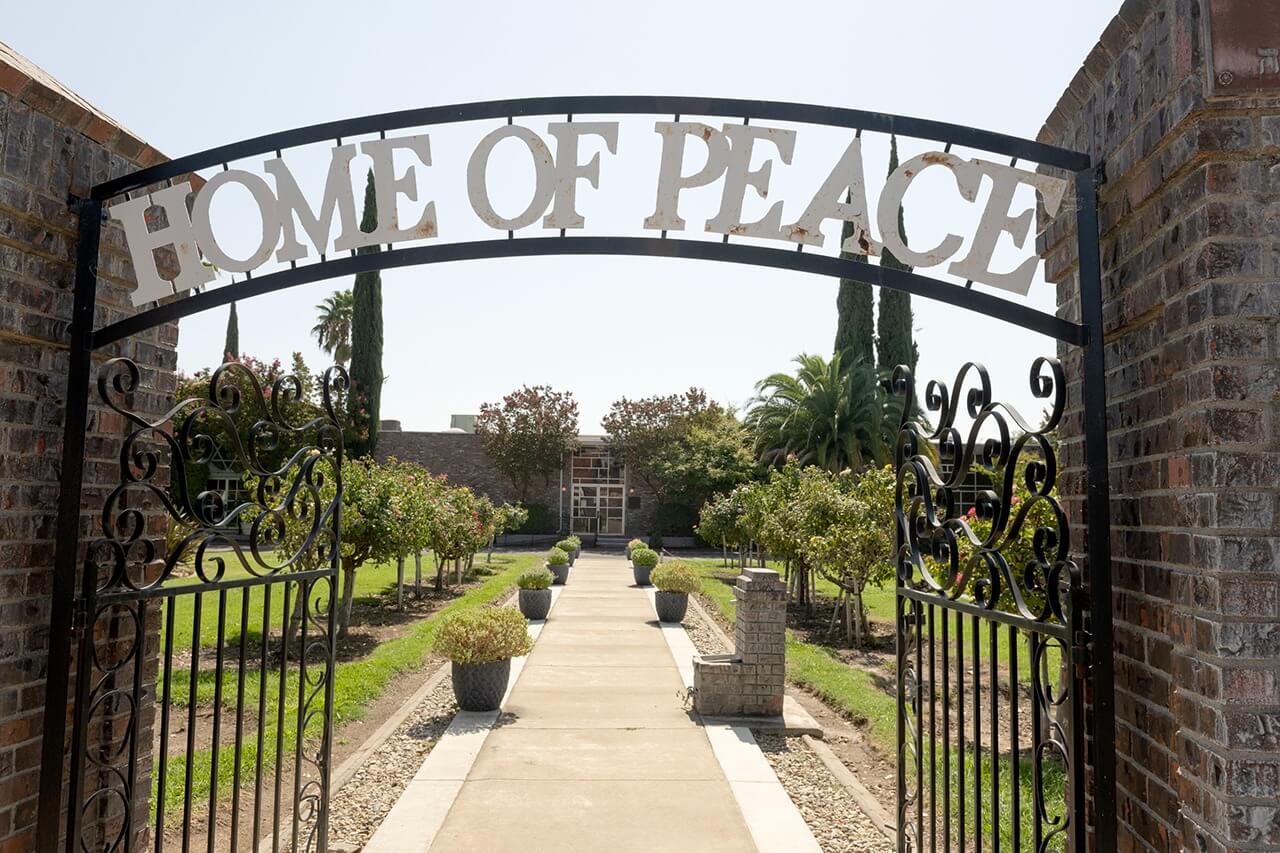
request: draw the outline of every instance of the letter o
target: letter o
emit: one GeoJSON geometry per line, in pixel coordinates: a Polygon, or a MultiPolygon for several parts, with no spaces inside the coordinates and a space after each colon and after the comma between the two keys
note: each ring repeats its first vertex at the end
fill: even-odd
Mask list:
{"type": "Polygon", "coordinates": [[[263,264],[271,255],[275,248],[281,231],[276,198],[266,181],[257,175],[241,170],[227,170],[212,177],[196,196],[192,211],[193,232],[204,255],[217,268],[231,272],[248,272],[263,264]],[[247,258],[240,260],[227,255],[218,244],[211,227],[210,212],[213,196],[220,187],[229,183],[239,183],[249,191],[258,207],[261,219],[261,232],[258,247],[247,258]]]}
{"type": "Polygon", "coordinates": [[[472,154],[467,167],[467,190],[473,210],[487,225],[504,230],[516,230],[532,224],[548,208],[555,190],[555,174],[553,157],[545,142],[533,131],[519,125],[507,125],[490,132],[478,144],[472,154]],[[487,168],[491,152],[498,143],[509,137],[515,137],[524,142],[532,158],[535,169],[535,189],[528,207],[519,215],[510,219],[500,216],[493,208],[487,191],[487,168]]]}

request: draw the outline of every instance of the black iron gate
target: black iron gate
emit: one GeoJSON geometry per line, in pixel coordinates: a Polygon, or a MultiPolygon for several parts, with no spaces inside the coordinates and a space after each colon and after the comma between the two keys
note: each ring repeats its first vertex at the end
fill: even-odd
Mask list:
{"type": "MultiPolygon", "coordinates": [[[[111,179],[77,202],[80,220],[53,593],[38,836],[42,853],[54,853],[65,826],[67,849],[137,849],[141,826],[152,826],[156,850],[171,832],[179,846],[326,848],[332,716],[335,597],[340,535],[342,435],[336,420],[346,376],[330,371],[322,384],[324,418],[291,423],[287,404],[306,392],[300,380],[282,379],[264,390],[231,364],[212,378],[210,394],[150,421],[133,410],[133,395],[165,396],[144,381],[151,365],[109,360],[97,374],[100,402],[128,425],[119,454],[117,483],[104,496],[83,491],[92,356],[145,330],[252,296],[371,270],[473,259],[549,255],[623,255],[713,260],[852,279],[933,299],[1046,335],[1082,354],[1081,396],[1087,476],[1087,562],[1083,574],[1071,560],[1068,522],[1054,495],[1058,466],[1050,433],[1062,413],[1067,381],[1055,361],[1032,365],[1032,392],[1051,403],[1049,423],[1034,427],[998,404],[982,369],[966,367],[952,389],[932,384],[924,396],[934,427],[908,422],[898,443],[899,850],[1076,849],[1114,850],[1114,760],[1104,376],[1094,162],[1077,152],[973,128],[859,110],[735,99],[604,96],[519,99],[408,110],[326,123],[229,144],[111,179]],[[952,146],[1008,157],[1008,170],[1027,160],[1074,183],[1080,318],[1072,321],[972,287],[850,257],[804,251],[806,229],[792,228],[790,248],[739,242],[732,227],[715,240],[644,236],[519,236],[511,229],[495,239],[432,243],[434,224],[409,238],[416,243],[317,253],[233,283],[164,300],[99,328],[95,323],[98,251],[105,204],[181,185],[197,170],[228,170],[229,163],[323,142],[368,136],[421,126],[575,115],[732,116],[731,122],[769,121],[911,137],[945,144],[924,164],[958,162],[952,146]],[[249,495],[231,503],[183,478],[217,454],[236,461],[252,482],[249,495]],[[995,477],[967,511],[958,486],[975,466],[995,477]],[[184,532],[160,549],[148,519],[171,518],[184,532]],[[86,555],[81,545],[83,503],[98,515],[86,555]],[[1010,556],[1020,530],[1033,529],[1030,555],[1010,556]],[[974,425],[963,435],[956,419],[963,405],[974,425]],[[278,458],[286,434],[298,450],[278,458]],[[1093,737],[1086,771],[1085,730],[1093,737]],[[70,721],[70,756],[62,754],[70,721]]],[[[908,394],[913,378],[899,373],[895,390],[908,394]]]]}

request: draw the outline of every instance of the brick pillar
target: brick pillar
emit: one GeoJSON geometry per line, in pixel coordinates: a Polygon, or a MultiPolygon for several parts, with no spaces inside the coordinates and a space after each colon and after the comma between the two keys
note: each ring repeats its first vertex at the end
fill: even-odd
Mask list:
{"type": "MultiPolygon", "coordinates": [[[[1118,799],[1121,850],[1280,851],[1280,436],[1280,71],[1262,61],[1280,44],[1280,3],[1267,0],[1127,0],[1049,118],[1039,139],[1089,153],[1106,164],[1100,206],[1112,498],[1118,799]]],[[[1078,354],[1063,351],[1072,406],[1061,427],[1064,503],[1078,529],[1085,518],[1078,354]]],[[[1073,216],[1067,215],[1041,237],[1048,278],[1058,285],[1060,315],[1079,319],[1073,216]]]]}
{"type": "MultiPolygon", "coordinates": [[[[46,682],[55,519],[59,497],[63,413],[67,395],[68,327],[71,314],[78,220],[68,206],[68,194],[85,195],[91,185],[164,160],[163,156],[4,45],[0,43],[0,852],[33,850],[46,682]]],[[[137,411],[159,415],[171,404],[175,380],[177,326],[161,326],[95,355],[93,371],[109,356],[131,356],[142,369],[142,381],[133,398],[137,411]]],[[[88,422],[81,542],[100,531],[96,515],[108,490],[119,481],[119,450],[128,427],[118,414],[91,403],[88,422]]],[[[136,284],[119,227],[105,223],[99,262],[98,323],[114,322],[135,312],[127,296],[136,284]]],[[[154,606],[142,661],[145,692],[139,712],[139,788],[132,812],[144,838],[147,821],[155,656],[158,644],[154,606]]],[[[102,660],[112,660],[130,645],[133,625],[110,612],[92,626],[102,660]]],[[[87,822],[84,840],[92,850],[119,825],[124,807],[108,800],[87,822]]],[[[115,736],[125,715],[114,707],[99,714],[89,734],[91,743],[115,736]]],[[[153,510],[147,512],[147,531],[162,538],[164,519],[153,510]]],[[[96,789],[95,773],[86,774],[87,792],[96,789]]]]}
{"type": "Polygon", "coordinates": [[[746,569],[737,579],[735,587],[736,614],[735,627],[735,651],[734,655],[698,656],[694,662],[695,709],[701,714],[716,715],[778,716],[782,714],[785,686],[785,641],[786,589],[776,571],[764,569],[746,569]]]}

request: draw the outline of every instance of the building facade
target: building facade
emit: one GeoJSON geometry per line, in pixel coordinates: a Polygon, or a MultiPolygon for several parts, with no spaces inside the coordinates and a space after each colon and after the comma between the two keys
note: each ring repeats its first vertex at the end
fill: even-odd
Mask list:
{"type": "Polygon", "coordinates": [[[607,541],[635,537],[648,538],[657,532],[658,496],[637,478],[629,477],[626,466],[610,452],[603,435],[581,435],[575,450],[566,455],[559,470],[541,482],[535,478],[528,495],[522,498],[512,481],[497,469],[474,429],[474,416],[454,415],[450,429],[443,431],[404,431],[398,421],[382,421],[376,455],[380,462],[390,458],[417,463],[435,474],[445,474],[452,483],[464,485],[496,502],[521,500],[528,506],[540,505],[546,509],[547,526],[532,532],[575,534],[589,540],[607,541]]]}

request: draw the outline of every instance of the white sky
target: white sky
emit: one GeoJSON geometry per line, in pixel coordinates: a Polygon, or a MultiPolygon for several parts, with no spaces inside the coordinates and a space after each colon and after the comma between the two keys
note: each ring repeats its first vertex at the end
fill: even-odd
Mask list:
{"type": "MultiPolygon", "coordinates": [[[[566,3],[219,3],[204,12],[183,4],[44,2],[9,10],[0,38],[171,157],[290,127],[396,109],[536,95],[658,94],[753,98],[849,107],[943,120],[1032,138],[1119,4],[1111,0],[978,2],[816,2],[794,7],[756,2],[566,3]]],[[[704,387],[718,400],[741,406],[751,397],[754,383],[802,351],[830,353],[835,324],[835,279],[706,262],[631,258],[540,258],[466,262],[384,272],[385,343],[382,417],[402,419],[406,429],[444,429],[451,413],[469,413],[525,382],[572,390],[580,404],[582,432],[596,432],[611,400],[704,387]]],[[[1034,355],[1054,353],[1053,341],[917,297],[913,300],[922,378],[952,378],[963,359],[983,360],[992,370],[996,394],[1039,418],[1025,378],[1034,355]]],[[[579,184],[579,207],[592,234],[644,235],[639,222],[652,211],[658,140],[648,116],[623,120],[618,156],[602,155],[601,190],[579,184]]],[[[301,350],[314,368],[327,363],[309,334],[318,301],[351,281],[335,279],[239,303],[241,349],[266,360],[301,350]]],[[[477,220],[463,192],[466,161],[474,145],[497,121],[432,129],[433,166],[418,175],[437,203],[443,240],[493,237],[477,220]]],[[[795,221],[849,136],[802,126],[792,167],[776,163],[769,201],[785,200],[784,222],[795,221]]],[[[906,198],[908,242],[929,247],[948,231],[968,235],[976,208],[958,200],[950,179],[930,169],[906,198]]],[[[182,320],[178,364],[188,371],[219,361],[227,309],[182,320]]],[[[490,178],[495,205],[509,216],[524,207],[532,170],[504,146],[496,151],[490,178]]],[[[718,207],[720,182],[681,199],[689,237],[707,239],[700,226],[718,207]]],[[[887,138],[867,135],[863,145],[872,207],[886,166],[887,138]]],[[[328,146],[284,154],[305,190],[328,146]]],[[[222,212],[229,249],[248,233],[230,199],[222,212]]],[[[1054,290],[1038,276],[1027,302],[1052,312],[1054,290]]],[[[1009,269],[1024,255],[1005,240],[996,268],[1009,269]]],[[[901,139],[903,159],[935,145],[901,139]]],[[[767,205],[749,193],[745,219],[760,215],[767,205]]],[[[827,252],[834,251],[838,229],[829,223],[827,252]]],[[[403,203],[402,224],[416,207],[403,203]]],[[[260,173],[261,160],[241,165],[260,173]]],[[[545,133],[544,121],[523,123],[545,133]]]]}

